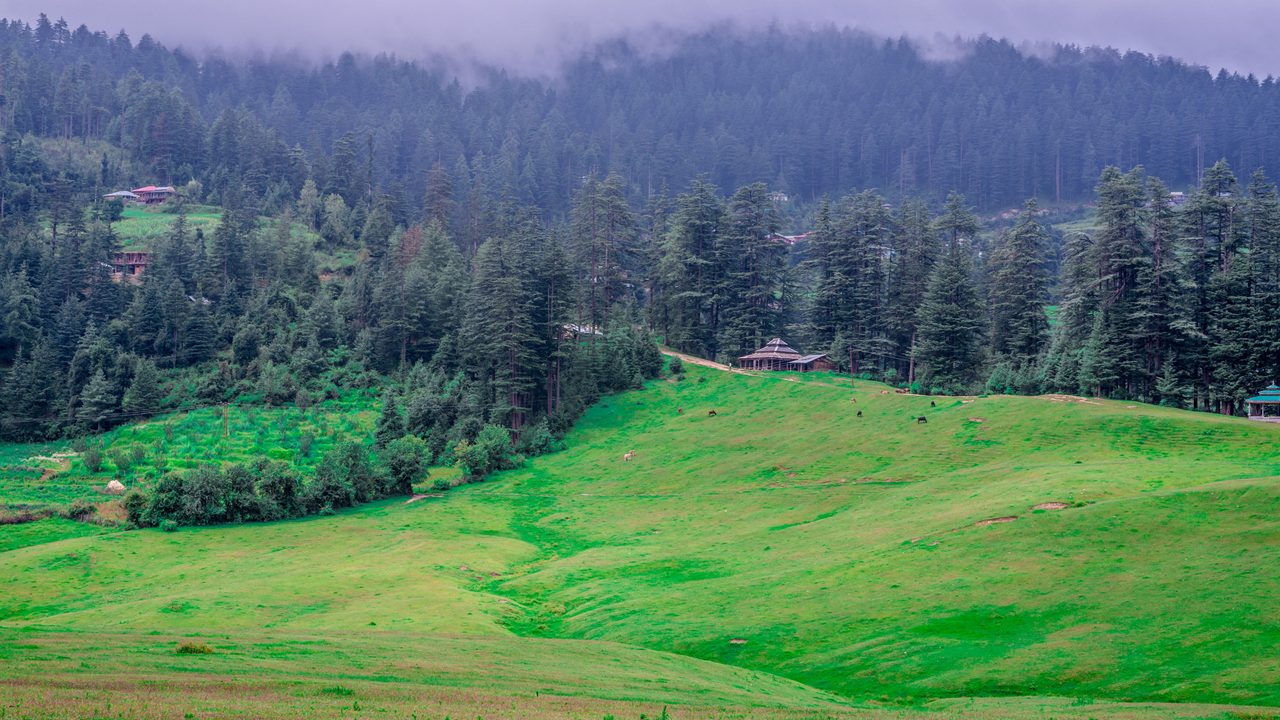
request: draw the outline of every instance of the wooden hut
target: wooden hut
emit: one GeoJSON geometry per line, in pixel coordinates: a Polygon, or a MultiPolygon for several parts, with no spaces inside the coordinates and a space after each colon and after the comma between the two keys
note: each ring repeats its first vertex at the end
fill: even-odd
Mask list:
{"type": "Polygon", "coordinates": [[[1248,419],[1266,422],[1280,422],[1280,387],[1273,383],[1266,388],[1260,391],[1258,395],[1245,400],[1248,410],[1248,419]]]}
{"type": "Polygon", "coordinates": [[[825,354],[815,354],[802,357],[797,360],[791,362],[789,369],[801,372],[818,371],[831,371],[836,369],[835,363],[825,354]]]}
{"type": "Polygon", "coordinates": [[[758,370],[807,372],[818,370],[834,370],[836,365],[824,354],[802,355],[779,338],[775,338],[755,352],[739,358],[739,368],[758,370]]]}
{"type": "Polygon", "coordinates": [[[758,350],[748,355],[739,358],[739,367],[746,369],[759,370],[789,370],[794,368],[789,367],[791,362],[801,359],[801,354],[792,348],[779,338],[774,338],[758,350]]]}

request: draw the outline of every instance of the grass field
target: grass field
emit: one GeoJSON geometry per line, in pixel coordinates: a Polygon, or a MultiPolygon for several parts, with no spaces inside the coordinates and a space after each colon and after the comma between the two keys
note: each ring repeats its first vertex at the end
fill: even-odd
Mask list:
{"type": "MultiPolygon", "coordinates": [[[[148,250],[155,241],[168,236],[178,218],[177,214],[164,212],[158,207],[146,207],[134,205],[125,205],[121,219],[112,226],[124,250],[148,250]]],[[[211,238],[221,220],[221,208],[195,205],[188,207],[187,222],[191,233],[201,230],[207,238],[211,238]]]]}
{"type": "MultiPolygon", "coordinates": [[[[192,717],[630,717],[669,717],[988,718],[1280,717],[1280,609],[1280,428],[1142,405],[1057,397],[930,398],[881,393],[885,387],[822,375],[756,377],[691,367],[687,379],[605,399],[583,418],[564,451],[436,499],[382,502],[331,517],[252,526],[77,534],[53,524],[0,527],[0,601],[0,696],[16,716],[192,717]],[[207,642],[212,655],[177,655],[182,641],[207,642]]],[[[261,452],[257,439],[239,452],[261,452]]]]}

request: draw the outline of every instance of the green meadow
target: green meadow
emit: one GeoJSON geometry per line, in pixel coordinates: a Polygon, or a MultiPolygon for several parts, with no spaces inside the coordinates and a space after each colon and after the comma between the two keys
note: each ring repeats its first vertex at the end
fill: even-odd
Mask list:
{"type": "MultiPolygon", "coordinates": [[[[578,423],[563,451],[438,497],[380,502],[327,517],[260,525],[121,531],[56,519],[0,527],[0,711],[20,717],[192,717],[775,718],[1280,718],[1280,609],[1280,428],[1231,418],[1069,396],[934,398],[894,394],[882,385],[828,375],[745,375],[689,366],[687,376],[602,400],[578,423]]],[[[102,442],[148,445],[167,467],[297,451],[295,436],[312,428],[317,439],[369,433],[377,413],[372,400],[352,399],[306,411],[256,409],[222,438],[220,409],[200,410],[117,430],[102,442]]],[[[43,485],[5,470],[3,502],[63,502],[101,485],[113,472],[88,473],[74,455],[43,485]]],[[[0,466],[14,468],[74,450],[54,445],[0,447],[0,466]]]]}
{"type": "MultiPolygon", "coordinates": [[[[161,208],[156,206],[148,207],[133,205],[126,205],[123,210],[121,219],[111,225],[124,250],[147,250],[159,239],[168,237],[178,218],[176,213],[163,212],[161,208]]],[[[221,221],[221,208],[197,205],[188,207],[187,221],[191,234],[200,231],[209,239],[221,221]]]]}
{"type": "MultiPolygon", "coordinates": [[[[158,239],[169,237],[179,215],[166,206],[151,206],[125,205],[121,219],[111,225],[124,251],[149,251],[158,239]]],[[[222,209],[216,206],[198,205],[187,205],[187,220],[189,232],[201,231],[207,240],[211,238],[221,222],[222,209]]],[[[317,262],[321,270],[330,273],[348,270],[355,262],[354,252],[345,249],[331,254],[317,248],[317,262]]],[[[319,243],[319,236],[305,225],[293,221],[290,233],[295,237],[307,238],[314,242],[319,243]]],[[[259,224],[260,231],[273,238],[275,219],[261,218],[259,224]]]]}

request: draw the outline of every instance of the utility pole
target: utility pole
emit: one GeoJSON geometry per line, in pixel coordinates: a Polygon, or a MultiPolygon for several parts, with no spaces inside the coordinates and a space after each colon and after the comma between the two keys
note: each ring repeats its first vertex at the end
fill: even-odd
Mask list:
{"type": "Polygon", "coordinates": [[[223,403],[223,434],[222,432],[223,439],[229,437],[229,407],[227,403],[223,403]]]}

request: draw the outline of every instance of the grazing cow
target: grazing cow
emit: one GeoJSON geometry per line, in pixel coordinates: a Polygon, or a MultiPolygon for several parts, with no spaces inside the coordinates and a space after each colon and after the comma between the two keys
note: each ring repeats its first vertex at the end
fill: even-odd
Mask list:
{"type": "Polygon", "coordinates": [[[677,413],[678,415],[682,415],[683,414],[683,410],[682,407],[681,407],[677,409],[677,413]]]}
{"type": "Polygon", "coordinates": [[[930,407],[935,407],[936,409],[936,403],[935,401],[931,401],[930,405],[932,406],[930,407]]]}
{"type": "Polygon", "coordinates": [[[890,393],[889,392],[888,390],[882,390],[880,394],[882,395],[886,395],[890,393]]]}
{"type": "Polygon", "coordinates": [[[856,397],[851,397],[850,400],[851,402],[856,404],[857,402],[857,401],[856,397]]]}
{"type": "Polygon", "coordinates": [[[717,416],[717,412],[713,409],[708,411],[708,416],[717,416]]]}
{"type": "Polygon", "coordinates": [[[863,413],[860,409],[858,412],[857,410],[856,416],[859,418],[863,417],[863,413]]]}
{"type": "Polygon", "coordinates": [[[627,452],[623,457],[624,462],[629,461],[633,459],[635,455],[635,451],[633,450],[627,452]]]}
{"type": "Polygon", "coordinates": [[[899,388],[901,389],[897,389],[894,391],[898,394],[907,394],[909,390],[905,389],[903,389],[899,388]]]}
{"type": "Polygon", "coordinates": [[[917,423],[920,424],[927,424],[927,417],[923,416],[918,416],[917,419],[917,423]]]}

